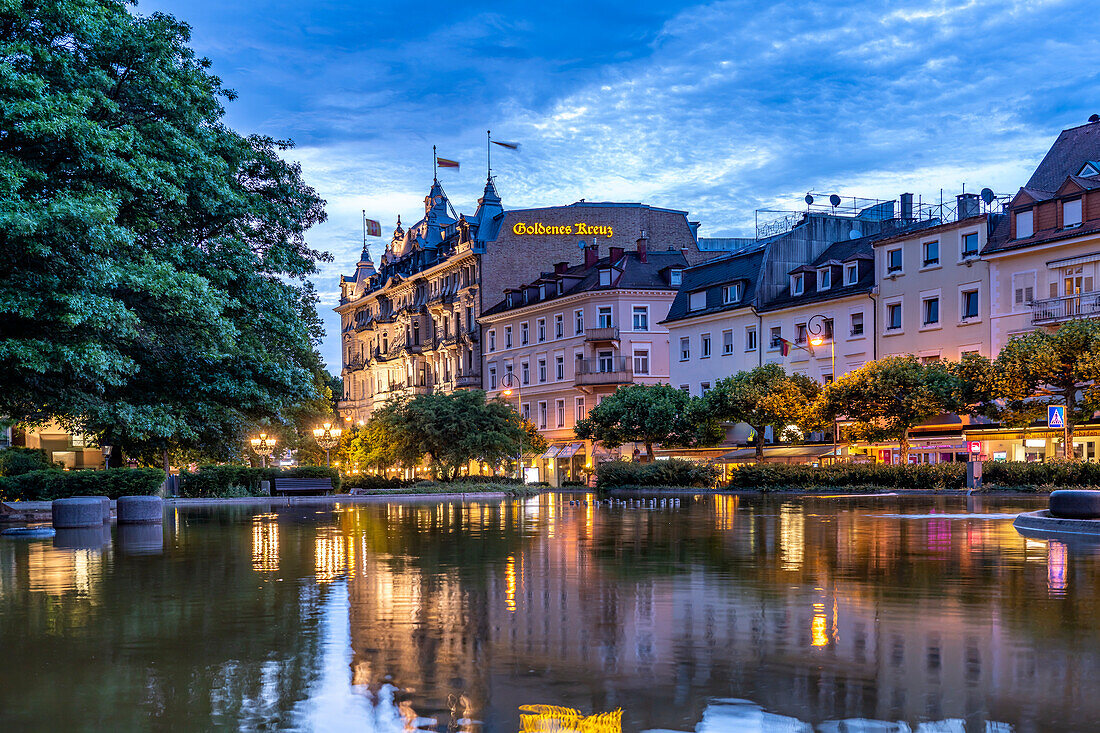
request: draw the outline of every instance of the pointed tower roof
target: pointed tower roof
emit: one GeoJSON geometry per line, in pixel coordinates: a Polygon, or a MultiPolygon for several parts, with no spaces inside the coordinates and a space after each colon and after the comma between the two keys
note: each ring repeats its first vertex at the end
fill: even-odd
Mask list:
{"type": "Polygon", "coordinates": [[[455,218],[452,214],[450,202],[438,179],[434,179],[428,195],[425,199],[425,218],[430,224],[434,223],[440,226],[445,226],[454,222],[455,218]]]}
{"type": "Polygon", "coordinates": [[[482,196],[478,200],[478,206],[474,215],[474,222],[478,225],[477,238],[483,241],[495,238],[492,229],[492,222],[499,215],[503,213],[502,201],[496,189],[492,176],[488,175],[482,196]]]}

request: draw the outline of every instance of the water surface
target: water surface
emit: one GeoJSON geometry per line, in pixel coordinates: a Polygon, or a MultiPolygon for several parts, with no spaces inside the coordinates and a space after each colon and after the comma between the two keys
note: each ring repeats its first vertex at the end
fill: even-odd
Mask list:
{"type": "Polygon", "coordinates": [[[90,536],[0,542],[0,730],[201,730],[510,731],[548,729],[555,721],[598,731],[1095,730],[1100,717],[1100,555],[1095,544],[1027,539],[1011,528],[1014,513],[1040,507],[1040,500],[897,497],[853,498],[681,497],[679,504],[571,505],[566,494],[524,500],[300,507],[280,504],[169,510],[162,534],[125,527],[90,536]]]}

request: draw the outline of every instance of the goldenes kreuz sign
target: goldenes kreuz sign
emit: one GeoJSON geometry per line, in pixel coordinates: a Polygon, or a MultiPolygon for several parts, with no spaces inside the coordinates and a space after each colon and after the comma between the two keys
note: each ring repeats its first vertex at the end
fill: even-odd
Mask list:
{"type": "Polygon", "coordinates": [[[603,236],[609,238],[613,236],[613,227],[604,225],[594,225],[582,222],[571,225],[547,225],[540,222],[534,223],[517,222],[512,228],[512,233],[520,236],[537,235],[568,235],[591,236],[603,236]]]}

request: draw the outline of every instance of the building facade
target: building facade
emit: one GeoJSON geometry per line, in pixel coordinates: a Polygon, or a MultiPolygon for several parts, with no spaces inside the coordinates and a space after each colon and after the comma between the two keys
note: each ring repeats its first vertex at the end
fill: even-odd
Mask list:
{"type": "Polygon", "coordinates": [[[525,465],[538,469],[538,478],[559,486],[562,480],[579,480],[585,469],[593,467],[596,457],[591,441],[577,441],[572,430],[602,399],[623,385],[667,383],[669,379],[669,344],[667,328],[662,325],[688,261],[681,247],[687,240],[654,240],[644,235],[630,251],[613,245],[602,258],[598,244],[586,245],[584,263],[571,267],[563,261],[534,280],[505,289],[502,299],[487,310],[480,320],[483,328],[485,390],[514,403],[521,415],[530,420],[551,444],[543,456],[526,456],[525,465]]]}

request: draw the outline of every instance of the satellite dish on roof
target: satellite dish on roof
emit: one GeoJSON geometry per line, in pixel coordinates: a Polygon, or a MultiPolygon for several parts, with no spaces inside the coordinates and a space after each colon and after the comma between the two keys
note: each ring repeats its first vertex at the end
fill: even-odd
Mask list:
{"type": "Polygon", "coordinates": [[[849,240],[855,240],[860,238],[863,236],[861,231],[857,229],[852,229],[849,234],[849,240]]]}
{"type": "Polygon", "coordinates": [[[1100,122],[1100,115],[1096,114],[1092,114],[1089,118],[1089,122],[1091,123],[1100,122]]]}
{"type": "Polygon", "coordinates": [[[586,243],[583,239],[578,241],[578,248],[583,249],[586,247],[586,243]]]}
{"type": "Polygon", "coordinates": [[[841,201],[840,196],[836,194],[832,194],[829,199],[830,203],[834,208],[840,205],[841,201]]]}
{"type": "Polygon", "coordinates": [[[814,202],[814,197],[809,192],[805,197],[805,201],[807,205],[812,205],[814,202]]]}
{"type": "Polygon", "coordinates": [[[981,198],[987,205],[993,202],[995,195],[992,189],[988,187],[986,187],[981,190],[980,194],[981,198]]]}

